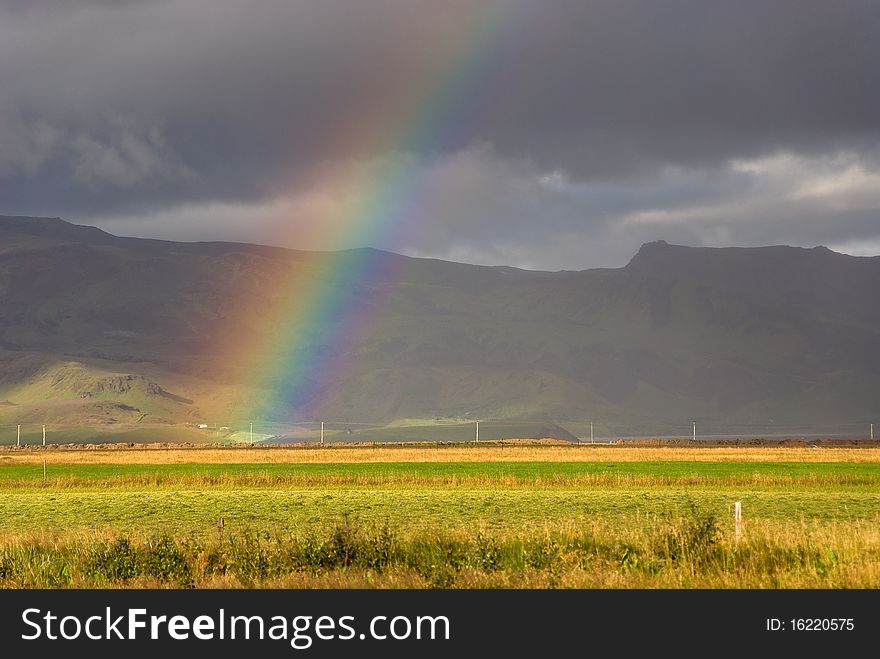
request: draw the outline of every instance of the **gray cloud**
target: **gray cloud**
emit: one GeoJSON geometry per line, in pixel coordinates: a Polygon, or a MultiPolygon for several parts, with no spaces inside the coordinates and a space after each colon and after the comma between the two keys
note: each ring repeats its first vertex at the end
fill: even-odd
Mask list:
{"type": "Polygon", "coordinates": [[[77,1],[0,2],[0,213],[60,215],[122,233],[190,239],[223,238],[333,249],[378,240],[375,246],[424,255],[552,268],[621,264],[643,241],[658,238],[695,244],[827,244],[864,252],[880,242],[880,202],[873,191],[880,161],[880,4],[864,1],[609,2],[497,0],[335,0],[324,2],[205,0],[77,1]],[[349,232],[338,215],[356,203],[365,180],[392,186],[375,169],[391,161],[410,168],[391,232],[349,232]]]}

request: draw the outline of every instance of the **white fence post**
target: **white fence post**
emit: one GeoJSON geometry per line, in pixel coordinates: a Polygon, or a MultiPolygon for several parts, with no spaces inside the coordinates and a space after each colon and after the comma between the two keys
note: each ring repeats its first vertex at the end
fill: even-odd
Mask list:
{"type": "Polygon", "coordinates": [[[739,543],[741,535],[742,519],[741,501],[736,501],[734,505],[735,527],[735,542],[739,543]]]}

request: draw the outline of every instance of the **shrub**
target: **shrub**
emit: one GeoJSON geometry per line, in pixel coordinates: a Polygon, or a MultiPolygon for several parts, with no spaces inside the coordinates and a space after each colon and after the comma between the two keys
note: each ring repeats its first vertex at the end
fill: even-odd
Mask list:
{"type": "Polygon", "coordinates": [[[93,552],[85,567],[85,571],[87,575],[113,582],[124,581],[139,576],[142,572],[142,568],[137,551],[132,545],[127,537],[119,537],[111,543],[97,547],[93,552]]]}
{"type": "Polygon", "coordinates": [[[192,574],[186,556],[178,547],[174,540],[168,536],[163,536],[156,540],[151,540],[145,546],[143,559],[144,573],[165,582],[175,582],[184,587],[192,587],[192,574]]]}
{"type": "Polygon", "coordinates": [[[661,557],[675,563],[687,564],[693,569],[702,569],[717,557],[719,540],[721,535],[719,523],[714,514],[698,511],[692,507],[690,515],[669,523],[661,531],[654,544],[656,553],[661,557]]]}

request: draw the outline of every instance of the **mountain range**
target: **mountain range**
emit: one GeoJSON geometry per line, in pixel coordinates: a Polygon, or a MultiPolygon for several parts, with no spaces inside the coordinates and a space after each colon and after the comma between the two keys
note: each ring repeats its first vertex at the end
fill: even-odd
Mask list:
{"type": "Polygon", "coordinates": [[[539,423],[541,435],[556,427],[567,438],[584,435],[590,420],[605,435],[688,433],[694,421],[701,430],[735,433],[796,427],[859,429],[880,416],[880,257],[852,257],[821,247],[694,248],[658,242],[644,244],[624,268],[550,272],[462,264],[366,249],[343,252],[307,252],[256,245],[215,242],[186,243],[121,237],[59,219],[0,216],[0,426],[8,443],[10,428],[22,423],[30,430],[47,423],[73,440],[111,436],[192,438],[199,424],[240,430],[255,415],[263,426],[321,420],[398,427],[490,420],[503,424],[539,423]],[[296,328],[277,327],[277,310],[291,292],[280,283],[293,280],[317,285],[368,320],[340,342],[333,331],[291,332],[302,343],[294,348],[306,354],[330,354],[341,367],[308,374],[310,395],[289,408],[278,408],[280,381],[254,379],[252,357],[272,337],[296,328]],[[354,259],[363,264],[354,282],[344,264],[354,259]]]}

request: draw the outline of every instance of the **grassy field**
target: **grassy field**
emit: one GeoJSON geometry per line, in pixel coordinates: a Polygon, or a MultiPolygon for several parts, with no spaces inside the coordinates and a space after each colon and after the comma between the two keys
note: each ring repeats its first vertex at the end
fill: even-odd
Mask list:
{"type": "Polygon", "coordinates": [[[324,587],[880,587],[880,449],[746,448],[663,448],[600,446],[434,446],[404,447],[263,448],[9,449],[0,455],[0,585],[25,587],[250,586],[324,587]],[[733,502],[742,501],[744,523],[737,539],[733,519],[733,502]]]}

